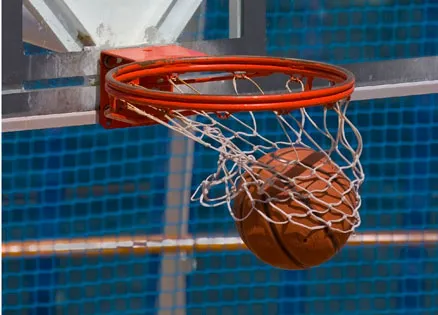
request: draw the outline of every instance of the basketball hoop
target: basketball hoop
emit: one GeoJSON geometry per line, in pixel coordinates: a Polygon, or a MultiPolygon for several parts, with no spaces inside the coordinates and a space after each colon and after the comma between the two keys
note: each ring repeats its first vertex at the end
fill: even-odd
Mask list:
{"type": "Polygon", "coordinates": [[[332,104],[349,98],[354,89],[354,76],[348,71],[336,66],[321,63],[302,60],[261,57],[197,57],[195,58],[181,58],[132,63],[112,69],[107,75],[105,88],[108,94],[116,99],[122,99],[130,104],[142,107],[152,107],[168,112],[176,110],[187,111],[225,112],[231,113],[253,111],[266,111],[287,112],[297,109],[324,104],[332,104]],[[248,80],[255,84],[252,78],[263,77],[268,77],[275,74],[283,74],[289,78],[285,83],[287,90],[292,82],[298,82],[303,85],[302,91],[294,93],[265,94],[259,87],[260,95],[202,95],[192,84],[229,80],[235,84],[237,80],[248,80]],[[182,94],[158,90],[160,85],[158,80],[155,89],[146,88],[138,85],[138,79],[162,77],[161,87],[169,84],[182,94]],[[181,78],[180,74],[193,73],[210,73],[217,71],[216,75],[195,76],[185,80],[181,78]],[[317,89],[313,89],[313,82],[317,79],[325,80],[330,86],[317,89]],[[184,93],[177,87],[181,85],[189,87],[191,93],[184,93]]]}
{"type": "MultiPolygon", "coordinates": [[[[359,131],[347,117],[346,112],[355,83],[353,74],[341,67],[317,62],[292,59],[244,56],[228,56],[220,57],[200,56],[192,58],[171,58],[127,63],[109,70],[106,74],[104,88],[107,98],[101,111],[104,121],[100,123],[107,128],[113,128],[112,123],[122,123],[126,126],[135,126],[159,124],[171,129],[218,153],[217,170],[206,178],[194,192],[192,199],[207,207],[226,205],[233,219],[238,222],[246,219],[249,213],[240,218],[232,208],[231,201],[243,192],[251,199],[253,211],[257,211],[269,221],[276,224],[299,223],[293,215],[284,214],[284,220],[275,220],[265,215],[254,205],[256,197],[249,187],[256,184],[259,194],[263,194],[265,203],[275,203],[280,189],[286,193],[282,198],[298,199],[299,194],[318,199],[318,193],[301,187],[298,178],[287,178],[259,157],[288,147],[298,151],[302,148],[313,150],[324,155],[324,162],[308,165],[298,159],[288,164],[300,165],[308,170],[314,176],[319,176],[318,170],[323,168],[325,163],[336,165],[336,174],[349,180],[347,189],[340,191],[342,201],[353,194],[355,202],[351,206],[351,212],[337,220],[349,220],[349,228],[339,232],[351,234],[360,223],[359,213],[360,201],[359,189],[364,179],[364,174],[359,159],[362,149],[362,141],[359,131]],[[288,190],[290,186],[285,184],[276,190],[276,196],[269,196],[268,183],[256,173],[255,169],[264,169],[298,187],[293,193],[288,190]],[[283,77],[282,84],[275,93],[264,91],[262,82],[275,81],[283,77]],[[268,128],[260,126],[259,119],[261,115],[273,125],[268,128]],[[217,94],[227,82],[233,94],[217,94]],[[271,130],[279,131],[272,136],[271,130]]],[[[313,230],[330,227],[336,230],[335,224],[321,219],[321,212],[300,201],[303,207],[307,207],[306,215],[318,217],[319,224],[306,227],[313,230]]],[[[335,175],[328,178],[319,178],[332,188],[335,175]]],[[[337,204],[329,204],[321,200],[329,209],[336,209],[337,204]]]]}

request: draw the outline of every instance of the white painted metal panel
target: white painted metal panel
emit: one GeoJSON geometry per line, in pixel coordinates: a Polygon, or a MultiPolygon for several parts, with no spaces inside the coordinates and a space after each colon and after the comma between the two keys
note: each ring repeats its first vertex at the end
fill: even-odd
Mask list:
{"type": "Polygon", "coordinates": [[[23,41],[60,52],[80,51],[89,46],[96,46],[100,48],[109,48],[168,43],[175,42],[200,5],[203,0],[127,0],[123,1],[117,0],[62,0],[49,2],[42,0],[24,0],[23,15],[23,41]]]}

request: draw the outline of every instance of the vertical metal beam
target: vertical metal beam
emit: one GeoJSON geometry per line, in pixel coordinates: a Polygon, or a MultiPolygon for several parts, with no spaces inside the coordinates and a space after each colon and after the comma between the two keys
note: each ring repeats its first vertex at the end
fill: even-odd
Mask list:
{"type": "MultiPolygon", "coordinates": [[[[204,40],[205,28],[206,23],[207,5],[207,1],[202,1],[202,2],[198,10],[199,10],[199,17],[196,24],[197,26],[196,39],[197,41],[204,40]]],[[[193,17],[196,18],[196,15],[193,17]]]]}
{"type": "Polygon", "coordinates": [[[2,32],[2,85],[20,85],[25,73],[25,58],[23,50],[22,31],[22,0],[6,0],[2,2],[2,21],[3,25],[2,32]]]}
{"type": "Polygon", "coordinates": [[[229,38],[240,38],[242,34],[242,0],[229,0],[229,38]]]}
{"type": "Polygon", "coordinates": [[[249,0],[241,1],[241,20],[241,37],[247,48],[247,54],[254,55],[262,55],[266,54],[266,0],[249,0]]]}
{"type": "MultiPolygon", "coordinates": [[[[2,20],[3,24],[2,37],[2,86],[14,87],[21,88],[23,79],[25,74],[25,63],[24,49],[22,35],[22,15],[23,5],[22,0],[7,0],[2,2],[2,20]]],[[[33,307],[29,309],[28,314],[33,315],[50,315],[56,312],[57,266],[58,259],[55,257],[35,257],[37,258],[27,260],[26,263],[29,280],[27,281],[28,285],[25,289],[30,295],[31,302],[33,307]]],[[[43,223],[39,225],[38,237],[45,238],[57,238],[56,216],[57,212],[56,205],[61,194],[59,190],[60,184],[56,181],[52,175],[57,172],[59,164],[57,161],[59,150],[57,138],[52,139],[50,135],[47,144],[47,149],[51,153],[48,158],[48,163],[47,176],[44,178],[45,182],[46,190],[39,195],[39,201],[43,205],[40,210],[40,217],[43,223]]]]}
{"type": "MultiPolygon", "coordinates": [[[[163,234],[171,236],[182,237],[188,233],[188,225],[190,206],[191,185],[193,161],[194,142],[191,140],[173,131],[169,131],[171,137],[169,165],[168,170],[169,174],[167,184],[166,207],[164,218],[164,229],[163,234]]],[[[186,273],[190,271],[188,266],[192,265],[183,259],[184,252],[174,254],[163,254],[161,262],[161,272],[159,280],[158,315],[185,315],[186,311],[186,273]]]]}
{"type": "MultiPolygon", "coordinates": [[[[188,233],[189,207],[191,191],[194,143],[190,140],[171,131],[170,160],[169,161],[165,217],[164,221],[165,227],[163,233],[167,235],[180,236],[188,233]]],[[[248,49],[248,53],[263,54],[265,50],[266,15],[266,0],[253,0],[244,2],[240,0],[230,0],[230,15],[229,26],[231,38],[240,38],[248,49]]],[[[159,282],[158,315],[186,315],[186,274],[191,266],[191,261],[184,261],[180,254],[164,254],[161,263],[161,272],[159,282]]]]}
{"type": "MultiPolygon", "coordinates": [[[[397,306],[413,314],[420,313],[422,309],[427,309],[426,300],[422,293],[426,290],[427,280],[418,276],[424,272],[429,253],[425,247],[421,246],[412,246],[408,244],[400,251],[399,256],[402,277],[399,278],[397,287],[398,291],[397,306]]],[[[406,211],[403,215],[403,228],[408,230],[411,229],[422,229],[426,228],[429,222],[433,222],[430,209],[432,208],[431,200],[425,194],[432,192],[431,182],[428,177],[432,163],[423,163],[419,162],[415,169],[415,173],[410,173],[411,179],[404,187],[406,191],[411,191],[413,195],[404,197],[406,211]]],[[[422,55],[434,53],[437,54],[438,50],[432,40],[438,36],[438,31],[436,27],[432,28],[429,23],[434,23],[438,17],[438,10],[424,5],[423,16],[423,22],[425,27],[430,26],[428,30],[424,30],[425,43],[421,45],[423,50],[422,55]]],[[[419,96],[415,101],[417,106],[415,118],[417,123],[428,120],[428,116],[432,113],[432,109],[424,110],[434,101],[428,96],[419,96]]],[[[413,147],[416,159],[423,159],[425,162],[430,156],[429,148],[419,145],[413,147]]],[[[433,141],[433,135],[428,136],[421,133],[414,133],[414,141],[433,141]]]]}

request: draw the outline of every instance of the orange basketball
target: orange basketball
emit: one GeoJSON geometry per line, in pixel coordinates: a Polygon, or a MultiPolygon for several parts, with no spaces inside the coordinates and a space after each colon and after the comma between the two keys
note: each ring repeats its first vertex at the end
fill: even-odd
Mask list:
{"type": "MultiPolygon", "coordinates": [[[[263,190],[259,190],[256,184],[248,185],[248,193],[243,190],[237,195],[234,201],[233,210],[236,217],[241,218],[248,216],[245,220],[236,221],[237,228],[244,243],[261,261],[276,267],[286,269],[304,269],[319,265],[334,256],[346,243],[351,233],[352,228],[358,219],[353,215],[357,202],[356,193],[352,190],[348,191],[351,182],[346,176],[339,172],[337,165],[330,161],[324,153],[305,148],[284,148],[261,157],[258,161],[269,166],[259,168],[253,167],[253,172],[264,184],[263,190]],[[252,207],[251,199],[255,200],[254,207],[261,212],[251,211],[252,207]],[[276,222],[288,222],[282,225],[270,222],[263,215],[276,222]],[[293,200],[289,196],[289,191],[293,191],[297,195],[293,200]],[[267,203],[268,195],[279,199],[267,203]],[[295,185],[288,182],[287,178],[295,178],[295,185]],[[323,165],[312,172],[315,165],[323,165]],[[290,164],[294,161],[300,161],[301,164],[290,164]],[[331,222],[331,227],[323,222],[331,222]],[[288,221],[291,215],[294,222],[288,221]],[[330,183],[323,181],[331,178],[330,183]],[[313,230],[307,227],[319,227],[313,230]],[[309,209],[313,210],[311,215],[309,209]],[[283,211],[278,210],[274,205],[283,211]]],[[[254,182],[254,178],[245,172],[244,177],[248,182],[254,182]]]]}

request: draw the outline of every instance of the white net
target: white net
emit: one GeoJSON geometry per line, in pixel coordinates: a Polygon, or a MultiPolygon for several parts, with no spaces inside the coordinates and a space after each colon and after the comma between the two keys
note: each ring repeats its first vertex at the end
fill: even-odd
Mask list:
{"type": "MultiPolygon", "coordinates": [[[[359,159],[362,151],[362,140],[359,132],[347,116],[348,100],[342,100],[328,106],[320,106],[308,109],[301,109],[287,113],[270,112],[222,113],[211,113],[204,111],[194,111],[194,115],[188,116],[182,111],[170,111],[161,118],[153,115],[138,106],[125,102],[125,108],[180,133],[198,143],[218,153],[217,170],[203,180],[192,195],[192,201],[197,201],[204,207],[214,207],[226,205],[233,219],[237,221],[244,220],[255,211],[272,223],[279,224],[294,223],[310,229],[324,229],[328,227],[343,233],[352,233],[360,224],[359,210],[361,203],[359,189],[364,179],[364,173],[359,159]],[[322,153],[324,158],[311,165],[298,159],[276,161],[285,167],[277,168],[259,158],[283,148],[289,148],[298,155],[299,149],[306,148],[322,153]],[[238,194],[245,194],[250,201],[251,209],[245,216],[238,217],[232,207],[232,202],[238,194]],[[281,214],[281,220],[275,220],[260,209],[261,203],[268,204],[281,214]],[[290,202],[295,204],[306,211],[299,213],[288,213],[278,205],[290,202]],[[299,166],[308,171],[293,177],[285,176],[284,169],[299,166]],[[308,179],[317,180],[324,184],[314,188],[304,184],[308,179]],[[298,218],[311,217],[319,224],[306,225],[298,218]],[[348,220],[348,228],[339,229],[337,223],[348,220]],[[339,197],[332,200],[323,196],[334,192],[339,197]],[[329,176],[324,171],[328,166],[335,166],[329,176]],[[335,184],[340,177],[345,179],[343,187],[335,184]],[[268,170],[271,177],[262,176],[259,170],[268,170]],[[325,216],[328,211],[339,215],[325,216]]],[[[168,80],[177,93],[201,93],[197,88],[176,76],[168,80]]],[[[245,81],[253,85],[261,95],[265,93],[253,79],[241,74],[235,74],[232,83],[234,92],[239,95],[239,81],[245,81]]],[[[304,84],[299,78],[291,77],[285,84],[286,92],[293,93],[292,85],[297,84],[300,90],[304,90],[304,84]]]]}

